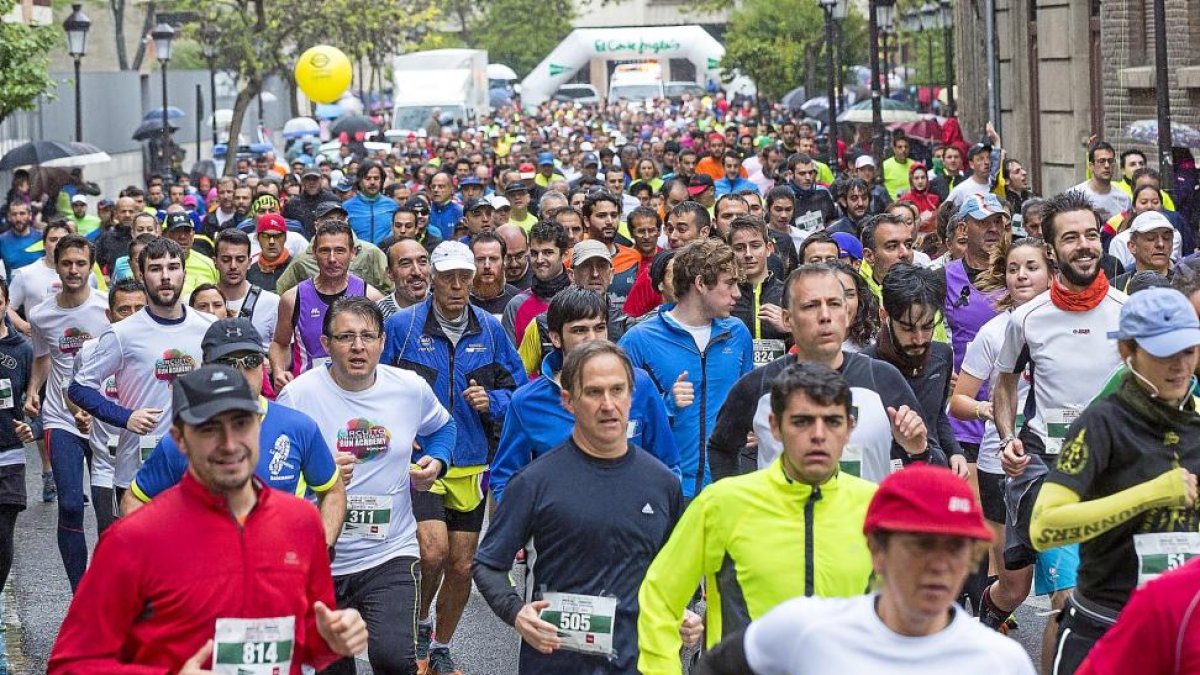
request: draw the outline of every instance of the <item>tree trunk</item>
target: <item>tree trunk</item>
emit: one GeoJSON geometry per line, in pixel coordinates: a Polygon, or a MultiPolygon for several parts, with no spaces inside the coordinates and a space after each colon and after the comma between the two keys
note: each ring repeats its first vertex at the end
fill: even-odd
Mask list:
{"type": "Polygon", "coordinates": [[[235,100],[229,132],[229,141],[227,150],[223,175],[231,177],[235,175],[237,161],[238,137],[247,111],[263,89],[263,82],[260,76],[255,76],[248,79],[244,87],[240,89],[235,100]]]}
{"type": "Polygon", "coordinates": [[[146,48],[146,40],[153,28],[156,17],[156,7],[154,2],[150,2],[147,7],[142,29],[139,35],[139,39],[138,46],[131,69],[134,70],[140,70],[145,56],[146,48]]]}
{"type": "Polygon", "coordinates": [[[292,70],[288,69],[284,69],[279,73],[284,82],[288,98],[290,116],[293,118],[301,116],[298,95],[298,87],[292,70]]]}
{"type": "Polygon", "coordinates": [[[810,44],[805,47],[804,53],[805,87],[805,95],[810,98],[816,95],[817,87],[816,67],[817,53],[817,45],[810,44]]]}
{"type": "Polygon", "coordinates": [[[128,59],[125,38],[124,24],[126,9],[126,0],[110,0],[109,3],[114,22],[114,33],[116,44],[117,57],[119,70],[128,70],[128,59]]]}

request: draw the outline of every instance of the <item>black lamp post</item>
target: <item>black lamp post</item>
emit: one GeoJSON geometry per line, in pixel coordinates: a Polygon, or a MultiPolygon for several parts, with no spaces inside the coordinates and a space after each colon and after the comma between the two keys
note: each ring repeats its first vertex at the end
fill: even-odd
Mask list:
{"type": "Polygon", "coordinates": [[[171,56],[172,42],[176,31],[168,24],[161,22],[152,31],[151,36],[155,44],[156,56],[160,63],[162,86],[162,115],[163,133],[162,151],[163,170],[170,172],[171,164],[169,156],[170,136],[170,129],[168,115],[168,98],[167,65],[171,56]]]}
{"type": "Polygon", "coordinates": [[[872,155],[882,158],[883,150],[883,135],[882,108],[880,84],[879,35],[878,7],[885,2],[891,2],[894,0],[868,0],[868,35],[871,107],[872,111],[872,155]]]}
{"type": "Polygon", "coordinates": [[[75,127],[75,142],[82,142],[81,69],[81,60],[86,51],[87,35],[91,25],[91,21],[83,11],[81,4],[73,4],[71,13],[62,24],[67,37],[68,45],[68,51],[74,62],[75,127]]]}
{"type": "Polygon", "coordinates": [[[953,117],[956,109],[955,96],[954,57],[954,48],[952,32],[954,20],[951,0],[940,0],[941,18],[945,48],[945,62],[948,110],[946,116],[953,117]]]}
{"type": "Polygon", "coordinates": [[[824,24],[826,40],[826,67],[828,76],[827,91],[828,102],[827,121],[827,137],[828,153],[827,157],[830,168],[836,170],[837,162],[836,93],[835,87],[836,73],[834,65],[833,51],[835,43],[834,38],[833,10],[837,0],[819,0],[821,6],[824,13],[824,24]]]}
{"type": "Polygon", "coordinates": [[[934,71],[934,33],[936,29],[940,13],[940,8],[932,2],[926,2],[920,9],[920,22],[922,32],[926,35],[928,63],[928,79],[931,96],[931,110],[937,98],[934,94],[936,79],[934,71]]]}
{"type": "Polygon", "coordinates": [[[845,77],[844,68],[845,61],[844,52],[843,25],[848,13],[849,5],[849,0],[836,0],[833,5],[832,16],[835,26],[836,60],[836,102],[830,102],[840,115],[843,108],[844,94],[843,90],[845,77]]]}
{"type": "Polygon", "coordinates": [[[884,96],[889,99],[891,95],[890,85],[891,63],[889,51],[889,37],[894,34],[894,27],[895,9],[894,0],[881,0],[877,4],[877,14],[880,34],[882,39],[883,75],[883,82],[884,96]]]}
{"type": "Polygon", "coordinates": [[[217,144],[216,100],[215,77],[216,42],[217,34],[216,28],[211,24],[206,23],[200,33],[202,52],[208,66],[209,74],[210,105],[212,114],[211,121],[211,132],[213,146],[217,144]]]}

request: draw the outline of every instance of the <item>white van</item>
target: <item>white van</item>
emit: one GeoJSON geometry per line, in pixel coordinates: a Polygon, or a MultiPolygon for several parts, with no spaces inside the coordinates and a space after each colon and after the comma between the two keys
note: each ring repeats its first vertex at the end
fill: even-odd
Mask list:
{"type": "Polygon", "coordinates": [[[607,99],[609,103],[625,102],[639,106],[645,103],[651,103],[655,100],[664,98],[665,94],[661,68],[658,63],[621,64],[617,66],[610,78],[608,95],[607,99]]]}

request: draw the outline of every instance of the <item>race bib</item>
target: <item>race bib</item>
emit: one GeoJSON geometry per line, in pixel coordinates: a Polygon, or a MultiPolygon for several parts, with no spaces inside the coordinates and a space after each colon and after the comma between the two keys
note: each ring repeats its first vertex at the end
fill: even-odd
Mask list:
{"type": "Polygon", "coordinates": [[[10,379],[0,379],[0,409],[12,409],[14,406],[14,394],[12,385],[10,379]]]}
{"type": "Polygon", "coordinates": [[[158,444],[163,435],[153,434],[139,436],[139,445],[140,461],[145,462],[149,457],[153,450],[158,444]]]}
{"type": "Polygon", "coordinates": [[[616,598],[567,593],[545,593],[542,597],[550,606],[540,612],[540,618],[557,627],[557,633],[563,649],[582,653],[606,656],[613,656],[613,627],[615,622],[616,598]]]}
{"type": "Polygon", "coordinates": [[[1045,453],[1049,455],[1056,455],[1060,453],[1065,437],[1070,426],[1080,415],[1081,411],[1073,409],[1059,409],[1054,408],[1046,410],[1043,414],[1043,420],[1046,426],[1045,453]]]}
{"type": "Polygon", "coordinates": [[[813,232],[823,227],[824,223],[824,217],[822,211],[809,211],[794,218],[794,225],[799,229],[806,232],[813,232]]]}
{"type": "Polygon", "coordinates": [[[754,361],[754,366],[759,367],[765,365],[786,354],[787,349],[784,341],[777,339],[753,339],[754,361]]]}
{"type": "Polygon", "coordinates": [[[251,619],[217,618],[215,632],[212,670],[221,675],[285,675],[290,672],[295,636],[295,616],[273,618],[251,619]]]}
{"type": "Polygon", "coordinates": [[[346,513],[341,538],[353,539],[384,540],[387,536],[390,525],[392,501],[391,496],[363,495],[348,495],[346,513]]]}
{"type": "Polygon", "coordinates": [[[1200,532],[1174,532],[1165,533],[1135,534],[1134,539],[1135,549],[1138,560],[1138,578],[1137,582],[1139,586],[1167,572],[1183,565],[1192,558],[1200,554],[1200,532]]]}
{"type": "Polygon", "coordinates": [[[119,438],[115,436],[108,440],[107,445],[107,452],[114,461],[117,457],[119,445],[119,438]]]}
{"type": "Polygon", "coordinates": [[[864,454],[864,450],[863,446],[848,443],[844,447],[839,464],[840,470],[856,477],[861,477],[862,473],[862,462],[864,454]]]}

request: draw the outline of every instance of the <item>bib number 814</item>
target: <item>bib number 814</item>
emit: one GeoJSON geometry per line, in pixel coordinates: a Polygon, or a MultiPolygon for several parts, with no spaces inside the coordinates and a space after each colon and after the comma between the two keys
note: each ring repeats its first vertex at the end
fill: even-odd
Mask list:
{"type": "Polygon", "coordinates": [[[591,615],[583,613],[571,612],[563,612],[560,616],[560,628],[567,630],[587,632],[591,630],[591,615]]]}
{"type": "Polygon", "coordinates": [[[242,660],[243,664],[263,664],[274,663],[278,661],[278,643],[274,642],[248,642],[243,644],[242,660]]]}

